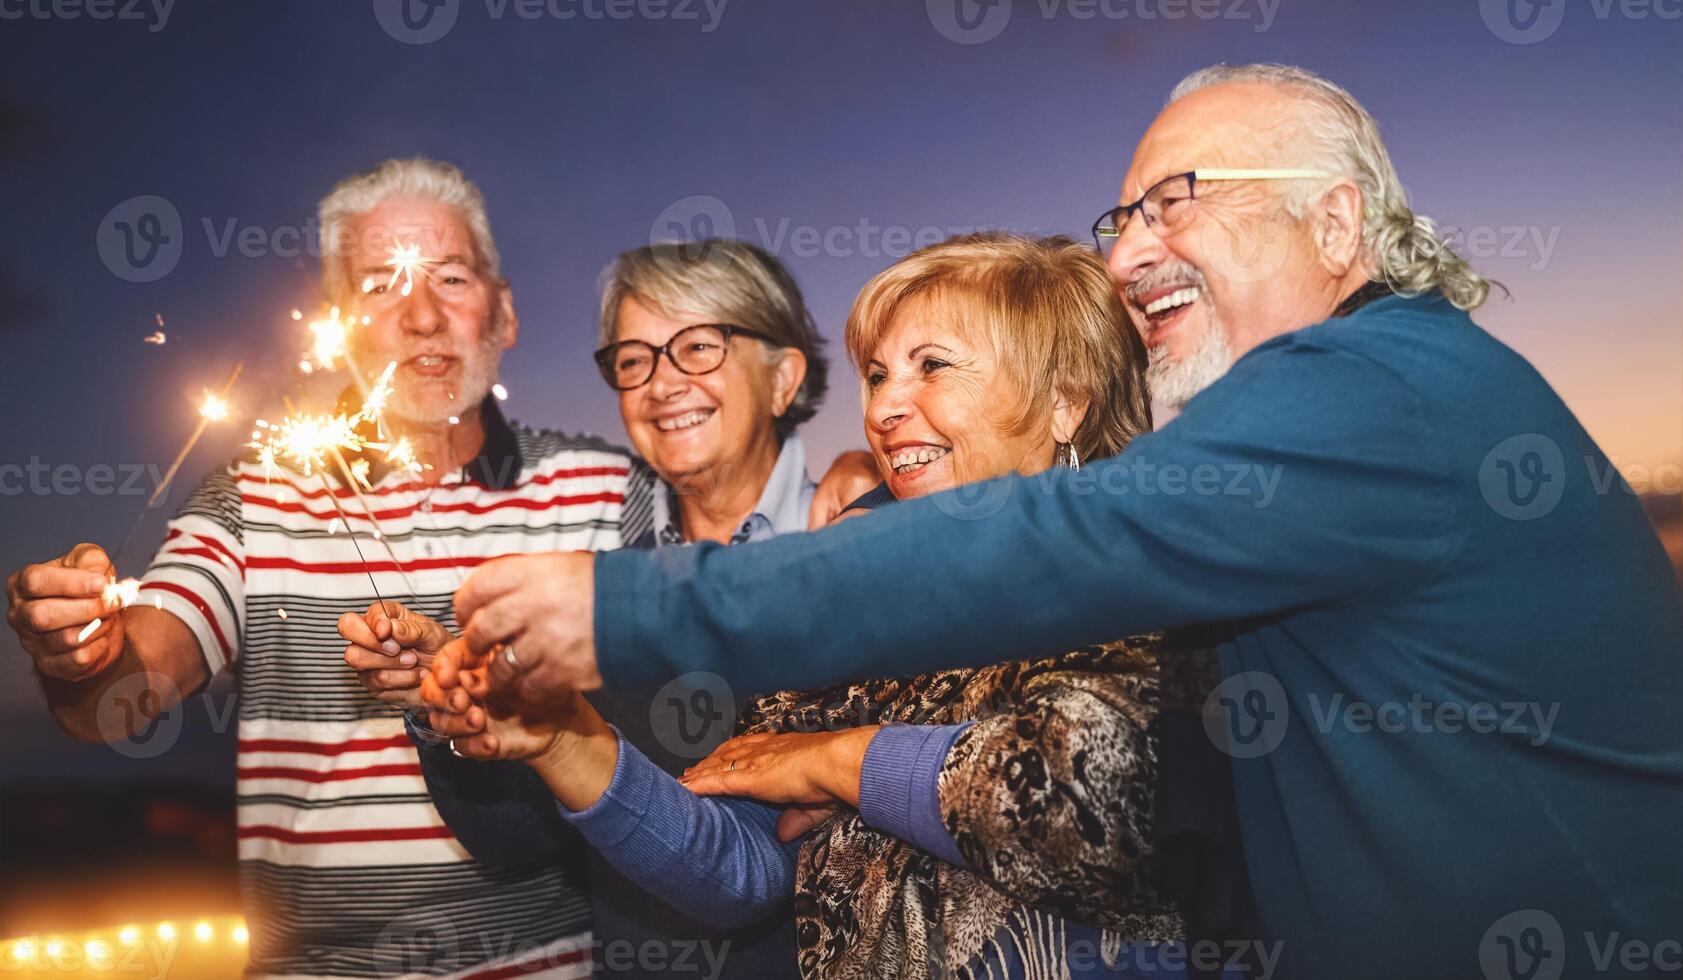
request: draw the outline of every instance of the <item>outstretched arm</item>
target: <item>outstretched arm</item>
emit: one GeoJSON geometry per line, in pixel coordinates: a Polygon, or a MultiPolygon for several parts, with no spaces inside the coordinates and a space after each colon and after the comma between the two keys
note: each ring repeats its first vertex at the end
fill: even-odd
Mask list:
{"type": "Polygon", "coordinates": [[[82,741],[113,742],[127,740],[210,678],[194,633],[175,614],[145,605],[116,609],[101,596],[115,571],[104,551],[94,544],[80,544],[58,560],[24,567],[7,579],[8,622],[33,660],[50,710],[63,731],[82,741]]]}
{"type": "MultiPolygon", "coordinates": [[[[1137,438],[1120,457],[1081,469],[997,480],[911,501],[823,530],[732,550],[703,546],[651,554],[610,553],[595,557],[594,576],[574,587],[593,598],[593,622],[568,626],[572,665],[555,676],[578,678],[584,660],[610,685],[642,684],[697,670],[709,670],[748,691],[819,686],[840,680],[973,666],[1197,623],[1269,615],[1308,604],[1355,599],[1377,589],[1408,587],[1448,567],[1456,552],[1454,484],[1414,392],[1383,367],[1342,351],[1289,342],[1253,352],[1163,430],[1137,438]]],[[[522,628],[520,615],[485,623],[492,632],[522,628]]]]}

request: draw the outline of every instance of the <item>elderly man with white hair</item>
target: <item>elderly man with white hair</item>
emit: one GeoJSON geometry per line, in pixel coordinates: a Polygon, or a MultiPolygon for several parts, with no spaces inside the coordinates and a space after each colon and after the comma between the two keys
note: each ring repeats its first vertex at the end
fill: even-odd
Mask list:
{"type": "MultiPolygon", "coordinates": [[[[745,689],[762,690],[993,662],[1144,631],[1200,626],[1217,640],[1225,679],[1206,707],[1211,735],[1229,752],[1246,860],[1264,931],[1288,977],[1633,975],[1662,960],[1683,921],[1683,839],[1675,825],[1683,806],[1683,606],[1662,551],[1633,494],[1596,485],[1609,461],[1536,370],[1469,319],[1489,288],[1409,206],[1372,118],[1344,89],[1299,68],[1223,65],[1186,78],[1140,142],[1114,207],[1094,232],[1155,356],[1158,392],[1184,405],[1178,418],[1114,458],[1048,479],[1018,477],[905,503],[817,533],[729,551],[703,547],[659,560],[636,554],[530,556],[481,567],[455,595],[470,667],[496,642],[517,642],[520,662],[488,664],[492,693],[505,708],[538,713],[555,692],[710,669],[745,689]]],[[[876,734],[860,775],[894,805],[860,808],[866,823],[913,834],[944,791],[920,757],[930,726],[903,726],[876,734]]]]}
{"type": "MultiPolygon", "coordinates": [[[[405,647],[417,633],[408,608],[452,626],[450,595],[468,569],[500,555],[568,549],[610,550],[653,532],[652,478],[630,452],[599,440],[511,423],[492,394],[504,352],[516,346],[520,324],[480,190],[452,164],[419,158],[391,160],[341,181],[319,204],[325,293],[360,321],[348,338],[349,367],[362,387],[396,363],[384,419],[392,439],[407,438],[422,468],[417,474],[369,453],[366,490],[245,455],[211,473],[182,507],[140,587],[141,601],[123,610],[108,609],[101,593],[115,570],[102,548],[82,543],[57,560],[25,567],[8,578],[8,621],[33,659],[51,710],[66,732],[89,741],[121,741],[228,669],[239,678],[238,836],[242,883],[251,929],[249,976],[583,977],[592,972],[592,905],[586,892],[583,847],[558,846],[513,860],[477,861],[439,814],[478,803],[495,774],[463,761],[461,782],[429,787],[416,753],[447,756],[441,743],[415,739],[404,723],[427,658],[405,647]],[[396,622],[379,619],[389,661],[367,666],[383,692],[376,700],[345,669],[338,625],[350,609],[390,611],[396,622]],[[398,275],[402,253],[416,259],[409,275],[398,275]]],[[[852,453],[825,480],[831,498],[870,486],[852,453]]],[[[510,837],[541,835],[529,816],[503,808],[492,815],[510,837]]]]}

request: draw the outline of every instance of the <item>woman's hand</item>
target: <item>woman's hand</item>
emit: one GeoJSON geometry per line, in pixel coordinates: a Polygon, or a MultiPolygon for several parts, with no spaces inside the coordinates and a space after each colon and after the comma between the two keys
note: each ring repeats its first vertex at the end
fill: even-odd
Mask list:
{"type": "Polygon", "coordinates": [[[611,782],[618,759],[618,736],[578,691],[567,689],[535,709],[527,705],[520,714],[491,694],[486,662],[501,652],[495,648],[487,658],[474,654],[464,641],[454,641],[440,650],[431,670],[422,682],[422,698],[429,710],[429,726],[449,740],[454,753],[475,760],[524,760],[540,775],[560,802],[576,812],[594,804],[611,782]]]}
{"type": "Polygon", "coordinates": [[[362,685],[378,699],[410,708],[422,707],[420,688],[422,676],[436,653],[452,638],[447,630],[435,621],[398,603],[386,601],[373,603],[363,614],[347,613],[341,616],[338,625],[339,633],[349,641],[343,659],[357,674],[362,685]]]}
{"type": "Polygon", "coordinates": [[[808,804],[842,804],[858,807],[860,774],[865,753],[879,726],[865,726],[838,731],[748,735],[729,739],[681,777],[680,782],[699,795],[744,795],[773,803],[808,804]]]}

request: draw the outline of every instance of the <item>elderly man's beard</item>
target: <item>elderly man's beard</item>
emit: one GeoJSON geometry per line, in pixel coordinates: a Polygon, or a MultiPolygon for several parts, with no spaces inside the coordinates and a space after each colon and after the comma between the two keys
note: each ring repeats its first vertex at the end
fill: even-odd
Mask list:
{"type": "MultiPolygon", "coordinates": [[[[1178,261],[1157,266],[1125,288],[1125,293],[1136,309],[1143,308],[1141,298],[1152,292],[1164,289],[1195,288],[1198,292],[1197,303],[1204,307],[1205,324],[1191,351],[1179,359],[1171,358],[1165,343],[1150,347],[1147,380],[1153,400],[1178,409],[1225,374],[1235,360],[1229,341],[1211,301],[1203,274],[1189,263],[1178,261]]],[[[1146,330],[1151,330],[1147,319],[1146,330]]]]}
{"type": "Polygon", "coordinates": [[[402,427],[423,430],[441,429],[450,425],[450,418],[460,416],[476,408],[489,393],[498,376],[502,349],[501,329],[484,334],[472,354],[462,357],[459,385],[452,393],[455,398],[440,398],[436,389],[421,397],[400,379],[387,403],[386,415],[402,427]]]}
{"type": "Polygon", "coordinates": [[[1180,359],[1172,359],[1164,345],[1150,349],[1147,376],[1148,386],[1153,399],[1178,409],[1223,376],[1232,365],[1235,359],[1224,329],[1211,317],[1192,351],[1180,359]]]}

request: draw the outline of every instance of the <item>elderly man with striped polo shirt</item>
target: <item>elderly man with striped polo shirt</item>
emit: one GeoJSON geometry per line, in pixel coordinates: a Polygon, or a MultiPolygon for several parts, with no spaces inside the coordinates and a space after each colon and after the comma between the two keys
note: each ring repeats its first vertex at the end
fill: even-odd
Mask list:
{"type": "Polygon", "coordinates": [[[238,835],[243,887],[251,921],[251,975],[359,977],[420,973],[452,977],[578,977],[590,973],[589,906],[578,871],[564,861],[514,869],[482,867],[459,845],[431,803],[399,705],[374,701],[343,666],[338,616],[374,602],[369,575],[351,538],[336,532],[333,494],[348,516],[380,591],[454,627],[449,598],[468,569],[494,556],[517,552],[614,549],[648,528],[648,487],[624,449],[509,424],[490,395],[502,353],[515,344],[518,323],[478,189],[452,166],[420,159],[393,161],[341,183],[321,204],[327,294],[370,318],[354,332],[351,361],[371,374],[393,361],[398,365],[385,418],[431,466],[419,475],[370,463],[368,502],[384,534],[380,544],[353,489],[283,468],[271,475],[249,457],[211,474],[185,504],[143,581],[140,603],[114,614],[100,599],[113,567],[103,550],[84,543],[54,562],[23,568],[8,580],[8,620],[35,661],[53,713],[68,733],[105,742],[132,735],[120,704],[172,706],[230,666],[240,679],[238,835]],[[388,288],[392,246],[417,244],[425,260],[410,289],[388,288]]]}

